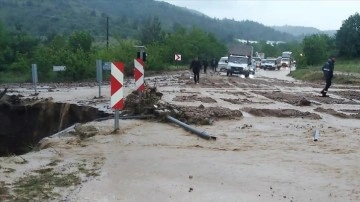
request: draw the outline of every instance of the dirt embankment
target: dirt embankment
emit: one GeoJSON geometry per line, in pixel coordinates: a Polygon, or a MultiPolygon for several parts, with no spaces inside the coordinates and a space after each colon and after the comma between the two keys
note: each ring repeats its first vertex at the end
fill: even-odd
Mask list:
{"type": "Polygon", "coordinates": [[[290,109],[262,109],[248,108],[244,108],[243,110],[255,116],[264,117],[270,117],[289,118],[299,118],[312,119],[316,120],[321,119],[321,116],[315,113],[299,111],[300,110],[290,109]]]}
{"type": "Polygon", "coordinates": [[[332,115],[339,118],[352,119],[360,119],[360,110],[341,110],[349,113],[353,113],[351,114],[347,114],[340,112],[337,111],[333,109],[327,109],[320,107],[317,108],[313,110],[315,111],[332,115]]]}

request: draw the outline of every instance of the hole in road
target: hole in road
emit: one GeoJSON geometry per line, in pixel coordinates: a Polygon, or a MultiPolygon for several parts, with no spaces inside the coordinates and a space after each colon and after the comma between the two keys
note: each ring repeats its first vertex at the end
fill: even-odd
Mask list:
{"type": "Polygon", "coordinates": [[[40,101],[30,104],[22,104],[18,97],[11,96],[7,96],[0,99],[0,156],[7,156],[13,154],[20,155],[28,152],[43,138],[56,133],[76,123],[83,123],[95,120],[95,119],[109,116],[105,113],[95,108],[87,106],[79,106],[75,104],[63,103],[56,103],[49,101],[40,101]]]}

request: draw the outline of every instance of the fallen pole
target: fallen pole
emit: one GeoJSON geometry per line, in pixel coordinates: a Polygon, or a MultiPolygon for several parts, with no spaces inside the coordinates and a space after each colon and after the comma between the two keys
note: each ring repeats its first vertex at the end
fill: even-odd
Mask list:
{"type": "Polygon", "coordinates": [[[209,140],[216,140],[216,137],[208,135],[205,131],[201,131],[195,128],[191,127],[191,126],[180,121],[168,115],[165,117],[170,121],[174,123],[191,132],[194,133],[202,138],[209,140]]]}
{"type": "Polygon", "coordinates": [[[75,126],[79,124],[80,123],[76,123],[71,126],[60,131],[56,133],[51,135],[52,136],[48,136],[51,138],[55,138],[56,136],[56,138],[61,137],[67,135],[69,135],[67,134],[71,131],[74,131],[75,130],[75,126]]]}
{"type": "Polygon", "coordinates": [[[316,129],[314,132],[313,137],[314,135],[314,141],[318,141],[320,137],[320,133],[319,129],[316,129]]]}
{"type": "MultiPolygon", "coordinates": [[[[119,116],[120,121],[121,120],[132,119],[142,119],[153,118],[156,116],[152,115],[132,115],[130,116],[119,116]]],[[[100,121],[110,120],[108,119],[112,119],[115,117],[113,115],[106,117],[97,119],[93,121],[101,122],[100,121]]]]}

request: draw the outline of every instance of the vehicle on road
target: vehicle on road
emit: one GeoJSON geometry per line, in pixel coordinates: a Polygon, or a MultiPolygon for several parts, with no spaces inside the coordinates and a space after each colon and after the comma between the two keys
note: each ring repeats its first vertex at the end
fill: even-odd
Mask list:
{"type": "Polygon", "coordinates": [[[291,67],[293,62],[292,53],[293,52],[288,51],[284,51],[286,52],[282,52],[281,59],[281,66],[284,67],[291,67]]]}
{"type": "Polygon", "coordinates": [[[281,58],[280,65],[281,63],[281,67],[290,67],[290,58],[281,58]]]}
{"type": "Polygon", "coordinates": [[[256,68],[260,68],[261,64],[261,58],[259,57],[253,57],[253,58],[255,62],[255,64],[254,64],[256,68]]]}
{"type": "Polygon", "coordinates": [[[263,69],[264,69],[265,65],[266,59],[261,59],[261,63],[260,68],[263,69]]]}
{"type": "Polygon", "coordinates": [[[228,56],[224,56],[226,57],[221,57],[218,63],[217,67],[219,71],[226,71],[227,67],[228,60],[228,56]]]}
{"type": "Polygon", "coordinates": [[[228,60],[227,72],[227,76],[230,76],[234,74],[240,74],[246,76],[244,77],[249,77],[250,73],[250,71],[249,58],[246,56],[233,55],[229,55],[228,60]]]}
{"type": "Polygon", "coordinates": [[[227,65],[227,76],[229,76],[235,74],[240,74],[246,76],[244,77],[249,77],[250,73],[254,74],[256,72],[251,67],[253,66],[252,61],[253,59],[251,58],[253,54],[253,47],[249,45],[243,44],[235,44],[229,48],[228,62],[227,65]]]}
{"type": "Polygon", "coordinates": [[[278,69],[278,70],[280,69],[277,64],[277,59],[273,58],[274,59],[266,59],[264,65],[264,70],[274,70],[278,69]]]}
{"type": "Polygon", "coordinates": [[[258,55],[261,59],[265,59],[265,53],[258,53],[258,55]]]}
{"type": "Polygon", "coordinates": [[[280,56],[276,58],[276,60],[278,71],[282,66],[281,60],[283,58],[280,56]]]}

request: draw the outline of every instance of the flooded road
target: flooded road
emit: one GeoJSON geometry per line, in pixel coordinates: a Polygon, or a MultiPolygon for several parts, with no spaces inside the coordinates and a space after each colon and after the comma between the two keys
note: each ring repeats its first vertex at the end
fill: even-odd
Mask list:
{"type": "MultiPolygon", "coordinates": [[[[120,120],[120,131],[113,134],[113,120],[88,123],[97,128],[100,132],[79,145],[71,144],[60,145],[61,155],[48,148],[22,156],[30,162],[38,161],[27,165],[25,169],[9,159],[0,159],[0,166],[16,169],[13,173],[5,173],[0,170],[0,179],[8,183],[25,172],[40,167],[48,166],[52,159],[59,159],[58,168],[76,169],[77,164],[83,163],[90,167],[96,165],[96,177],[85,178],[81,185],[66,189],[61,193],[59,198],[68,201],[302,201],[360,201],[360,195],[360,127],[360,101],[356,98],[360,91],[336,85],[329,90],[330,97],[318,97],[322,85],[300,82],[286,76],[290,70],[283,69],[279,71],[258,71],[252,79],[248,79],[215,74],[200,74],[200,85],[195,85],[188,72],[181,72],[146,78],[147,85],[154,86],[163,94],[162,101],[187,108],[201,106],[205,111],[193,112],[194,116],[212,117],[214,121],[211,125],[194,124],[193,126],[217,137],[217,141],[207,141],[174,125],[155,121],[120,120]],[[221,107],[242,112],[242,116],[224,120],[208,109],[221,107]],[[314,142],[313,135],[317,128],[320,132],[320,139],[314,142]]],[[[92,98],[98,93],[96,87],[87,87],[80,92],[73,88],[66,90],[66,100],[97,107],[107,110],[109,104],[108,87],[103,86],[104,98],[96,101],[92,98]]],[[[41,92],[39,96],[52,96],[55,100],[64,90],[60,87],[58,92],[41,92]]],[[[131,81],[126,88],[133,89],[131,81]]],[[[64,97],[58,97],[63,101],[64,97]]]]}

